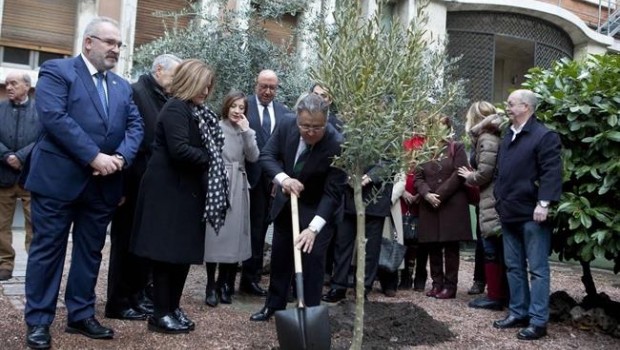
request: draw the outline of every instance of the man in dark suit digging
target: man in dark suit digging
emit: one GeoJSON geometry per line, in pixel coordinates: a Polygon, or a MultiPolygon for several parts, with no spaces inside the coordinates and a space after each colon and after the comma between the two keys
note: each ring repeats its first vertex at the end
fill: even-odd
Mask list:
{"type": "Polygon", "coordinates": [[[294,270],[292,247],[293,243],[290,201],[290,192],[299,196],[299,219],[302,230],[295,244],[302,252],[302,262],[304,274],[304,290],[305,300],[308,307],[319,305],[322,291],[326,252],[333,230],[324,229],[333,224],[334,214],[340,205],[346,182],[346,172],[332,166],[333,157],[340,155],[340,148],[343,138],[327,121],[327,105],[320,96],[310,94],[297,105],[297,118],[283,120],[261,153],[259,161],[268,178],[273,180],[282,187],[276,192],[271,211],[271,216],[274,220],[270,284],[265,305],[261,310],[250,317],[251,321],[267,321],[276,311],[286,308],[287,296],[294,270]]]}

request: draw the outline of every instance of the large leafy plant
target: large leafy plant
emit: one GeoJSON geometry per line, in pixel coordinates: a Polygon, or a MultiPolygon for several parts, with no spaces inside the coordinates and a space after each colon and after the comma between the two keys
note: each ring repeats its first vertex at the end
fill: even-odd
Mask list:
{"type": "Polygon", "coordinates": [[[524,86],[533,90],[541,98],[537,113],[540,119],[559,133],[563,144],[564,179],[563,194],[556,213],[557,227],[554,242],[554,249],[562,259],[573,259],[587,263],[596,258],[615,261],[614,272],[620,271],[620,213],[617,206],[620,201],[620,83],[620,56],[608,54],[591,56],[582,61],[560,60],[549,71],[536,68],[530,71],[524,86]]]}

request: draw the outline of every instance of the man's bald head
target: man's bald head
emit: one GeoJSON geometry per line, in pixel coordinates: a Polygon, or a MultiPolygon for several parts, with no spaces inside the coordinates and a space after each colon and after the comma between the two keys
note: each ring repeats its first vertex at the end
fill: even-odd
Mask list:
{"type": "Polygon", "coordinates": [[[276,95],[279,81],[276,73],[272,70],[267,69],[263,70],[258,74],[255,88],[255,92],[258,99],[262,105],[267,105],[272,102],[276,95]]]}

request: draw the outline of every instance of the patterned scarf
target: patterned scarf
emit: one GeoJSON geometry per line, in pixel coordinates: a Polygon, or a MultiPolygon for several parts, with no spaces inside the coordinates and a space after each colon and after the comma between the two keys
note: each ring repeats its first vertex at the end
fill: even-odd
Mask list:
{"type": "Polygon", "coordinates": [[[224,225],[227,209],[230,207],[228,195],[229,188],[228,183],[228,179],[222,156],[222,150],[224,143],[224,135],[219,125],[219,118],[205,105],[195,106],[193,113],[198,120],[203,144],[208,151],[209,157],[209,166],[203,176],[203,182],[206,186],[206,194],[205,209],[203,215],[203,220],[207,221],[214,229],[216,234],[219,234],[219,230],[224,225]]]}

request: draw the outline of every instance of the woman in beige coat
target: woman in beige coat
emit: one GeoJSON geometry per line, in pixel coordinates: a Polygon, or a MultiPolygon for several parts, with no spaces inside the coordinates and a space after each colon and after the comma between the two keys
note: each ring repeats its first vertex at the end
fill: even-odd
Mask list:
{"type": "Polygon", "coordinates": [[[245,169],[245,162],[256,162],[260,153],[258,148],[254,131],[249,127],[249,123],[245,116],[247,101],[245,95],[238,91],[233,91],[226,96],[223,102],[220,125],[224,135],[224,144],[222,154],[227,172],[229,184],[229,206],[224,225],[217,234],[209,224],[206,228],[204,261],[206,262],[207,280],[205,304],[214,307],[220,302],[227,304],[231,303],[236,273],[237,263],[247,259],[251,256],[251,248],[249,218],[249,187],[245,169]],[[215,272],[218,262],[219,267],[217,284],[215,280],[215,272]]]}
{"type": "Polygon", "coordinates": [[[501,228],[498,214],[495,209],[495,198],[493,194],[494,183],[493,179],[495,171],[497,154],[500,142],[500,125],[503,121],[502,117],[497,114],[493,105],[485,101],[480,101],[472,104],[466,116],[466,129],[470,136],[475,153],[472,159],[473,171],[464,166],[458,170],[458,174],[465,179],[467,184],[480,186],[480,198],[478,214],[478,220],[484,251],[484,262],[485,278],[487,285],[487,295],[475,299],[469,303],[469,307],[497,310],[501,310],[507,296],[503,258],[503,247],[500,234],[501,228]]]}

